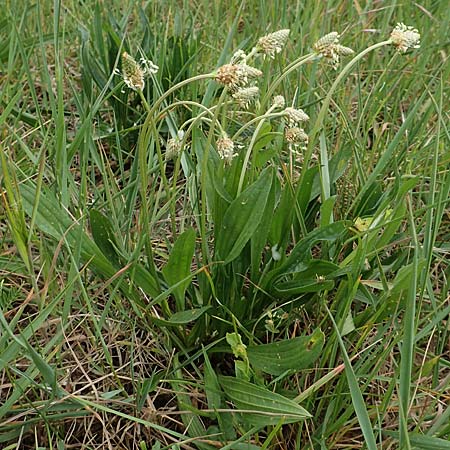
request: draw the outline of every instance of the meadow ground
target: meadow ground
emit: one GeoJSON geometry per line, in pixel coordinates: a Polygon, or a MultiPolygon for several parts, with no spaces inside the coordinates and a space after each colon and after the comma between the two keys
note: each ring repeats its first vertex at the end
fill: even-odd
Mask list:
{"type": "Polygon", "coordinates": [[[256,1],[0,0],[0,449],[354,449],[450,449],[450,268],[449,35],[450,11],[446,1],[256,1]]]}

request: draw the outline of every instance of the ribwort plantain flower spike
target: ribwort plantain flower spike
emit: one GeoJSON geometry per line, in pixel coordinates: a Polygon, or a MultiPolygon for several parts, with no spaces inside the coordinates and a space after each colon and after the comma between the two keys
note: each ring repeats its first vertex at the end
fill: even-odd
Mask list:
{"type": "Polygon", "coordinates": [[[247,83],[247,78],[245,72],[240,65],[234,64],[226,64],[218,68],[215,77],[216,81],[223,85],[228,87],[232,90],[236,90],[247,83]]]}
{"type": "Polygon", "coordinates": [[[280,53],[283,49],[286,43],[290,33],[290,29],[282,29],[262,37],[258,41],[256,47],[257,52],[269,57],[273,59],[277,53],[280,53]]]}
{"type": "Polygon", "coordinates": [[[332,32],[327,34],[321,38],[314,44],[313,48],[315,53],[327,59],[331,64],[336,71],[339,64],[341,56],[348,56],[354,53],[354,52],[351,48],[343,46],[339,43],[340,35],[336,32],[332,32]]]}
{"type": "Polygon", "coordinates": [[[218,68],[215,75],[215,80],[221,84],[228,87],[232,92],[236,92],[239,88],[243,87],[248,84],[249,79],[253,79],[262,75],[262,72],[260,70],[246,64],[237,64],[229,63],[231,64],[226,64],[218,68]]]}
{"type": "Polygon", "coordinates": [[[282,95],[278,95],[273,98],[273,104],[272,102],[273,107],[278,108],[280,109],[285,107],[285,99],[282,95]]]}
{"type": "Polygon", "coordinates": [[[287,127],[285,131],[284,135],[287,142],[295,147],[299,147],[303,149],[307,147],[309,140],[307,133],[302,128],[298,127],[287,127]]]}
{"type": "Polygon", "coordinates": [[[240,49],[236,51],[231,58],[230,63],[233,64],[245,64],[247,60],[247,56],[245,52],[242,50],[240,49]]]}
{"type": "Polygon", "coordinates": [[[233,141],[224,133],[221,138],[217,140],[217,150],[219,154],[220,158],[224,160],[225,164],[229,164],[232,162],[233,158],[237,156],[237,153],[234,152],[235,146],[233,141]]]}
{"type": "Polygon", "coordinates": [[[167,142],[165,155],[167,160],[174,159],[179,155],[183,148],[182,146],[182,142],[184,137],[184,131],[180,130],[179,130],[176,137],[174,138],[170,138],[167,142]]]}
{"type": "Polygon", "coordinates": [[[398,23],[391,33],[390,40],[395,47],[396,47],[398,51],[403,53],[410,49],[416,48],[420,48],[420,34],[417,29],[406,25],[402,23],[398,23]]]}
{"type": "Polygon", "coordinates": [[[288,119],[288,123],[289,121],[290,126],[294,126],[300,124],[298,123],[304,122],[309,120],[309,116],[301,109],[297,109],[292,107],[289,107],[284,110],[285,115],[288,119]]]}
{"type": "Polygon", "coordinates": [[[254,103],[258,100],[259,94],[259,88],[254,86],[251,87],[239,89],[231,95],[237,102],[241,107],[247,109],[250,104],[254,103]]]}
{"type": "Polygon", "coordinates": [[[148,74],[155,74],[159,68],[151,61],[141,58],[142,64],[137,63],[135,59],[130,55],[126,52],[123,52],[121,56],[122,68],[122,76],[125,83],[130,89],[137,91],[143,91],[145,84],[144,77],[148,74]]]}

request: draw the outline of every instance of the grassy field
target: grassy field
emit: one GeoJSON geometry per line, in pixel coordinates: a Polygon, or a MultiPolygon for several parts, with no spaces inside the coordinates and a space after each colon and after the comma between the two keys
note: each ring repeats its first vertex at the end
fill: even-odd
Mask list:
{"type": "Polygon", "coordinates": [[[0,449],[233,449],[450,449],[450,232],[449,35],[450,10],[446,1],[261,1],[0,0],[0,449]]]}

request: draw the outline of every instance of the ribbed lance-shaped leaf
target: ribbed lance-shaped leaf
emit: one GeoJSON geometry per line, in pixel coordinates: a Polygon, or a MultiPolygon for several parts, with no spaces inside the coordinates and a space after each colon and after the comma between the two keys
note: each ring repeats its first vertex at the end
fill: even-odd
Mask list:
{"type": "Polygon", "coordinates": [[[257,386],[249,382],[232,377],[222,376],[218,378],[226,395],[243,414],[243,418],[251,424],[259,427],[263,427],[267,425],[275,425],[282,421],[285,423],[294,423],[305,419],[311,417],[310,413],[293,401],[279,394],[270,391],[263,387],[257,386]]]}
{"type": "Polygon", "coordinates": [[[120,266],[120,261],[115,248],[116,240],[111,223],[107,217],[97,210],[91,209],[89,215],[92,235],[95,242],[105,256],[116,266],[120,266]]]}
{"type": "Polygon", "coordinates": [[[176,301],[177,307],[177,311],[184,311],[185,302],[184,299],[185,291],[190,282],[190,278],[189,277],[191,273],[190,269],[195,248],[195,231],[192,229],[188,229],[179,236],[172,249],[167,263],[162,270],[162,272],[166,281],[170,287],[177,285],[173,291],[176,301]]]}
{"type": "MultiPolygon", "coordinates": [[[[414,433],[410,432],[408,435],[409,439],[411,445],[414,450],[450,450],[450,441],[443,439],[427,435],[422,435],[418,433],[414,433]]],[[[384,434],[391,436],[397,439],[399,438],[399,433],[392,431],[385,431],[384,434]]]]}
{"type": "Polygon", "coordinates": [[[251,185],[232,202],[225,213],[221,231],[217,236],[216,251],[217,249],[217,258],[228,263],[237,258],[246,244],[255,232],[263,217],[265,208],[272,184],[272,170],[266,169],[260,176],[256,182],[251,185]]]}
{"type": "Polygon", "coordinates": [[[168,321],[172,324],[178,324],[180,325],[189,323],[197,319],[202,316],[205,312],[211,308],[211,306],[204,306],[204,307],[193,309],[189,309],[184,311],[180,311],[172,315],[168,321]]]}
{"type": "MultiPolygon", "coordinates": [[[[39,203],[36,215],[36,219],[35,223],[40,230],[58,240],[64,237],[72,248],[81,245],[81,251],[83,255],[83,259],[87,259],[91,260],[91,266],[95,267],[105,275],[110,277],[116,273],[116,270],[107,258],[103,254],[94,241],[90,239],[77,223],[73,221],[69,215],[60,205],[59,201],[49,192],[42,192],[39,198],[39,203]],[[81,243],[77,241],[81,239],[81,243]]],[[[23,206],[27,214],[32,215],[36,194],[35,187],[27,184],[21,184],[20,190],[23,206]]]]}
{"type": "Polygon", "coordinates": [[[251,239],[251,277],[255,282],[260,269],[260,263],[263,250],[267,242],[267,239],[270,228],[275,202],[275,183],[273,183],[272,188],[269,194],[264,214],[265,218],[261,222],[251,239]]]}
{"type": "Polygon", "coordinates": [[[269,273],[266,279],[265,285],[269,290],[273,283],[273,280],[283,275],[290,274],[294,272],[300,272],[306,269],[305,262],[311,259],[310,249],[318,242],[323,241],[333,242],[343,236],[344,232],[347,230],[349,223],[343,221],[339,221],[317,229],[311,232],[298,242],[284,263],[279,267],[269,273]]]}
{"type": "Polygon", "coordinates": [[[305,279],[295,280],[277,284],[271,291],[271,292],[275,294],[281,298],[290,298],[290,297],[305,293],[311,293],[315,292],[328,291],[333,289],[335,285],[334,280],[324,280],[324,281],[311,278],[309,279],[305,279]]]}
{"type": "Polygon", "coordinates": [[[325,337],[323,333],[320,329],[316,329],[312,335],[288,339],[272,343],[247,347],[247,354],[251,365],[255,368],[272,375],[280,375],[288,371],[297,371],[310,367],[320,355],[324,344],[325,337]]]}
{"type": "MultiPolygon", "coordinates": [[[[39,198],[39,202],[35,217],[35,224],[42,231],[57,240],[65,239],[70,247],[74,248],[81,247],[81,254],[84,261],[89,263],[89,267],[102,276],[109,278],[115,275],[117,270],[105,256],[96,244],[84,231],[79,224],[73,221],[69,215],[61,206],[59,202],[51,192],[47,191],[43,191],[39,198]]],[[[149,272],[139,265],[132,265],[132,271],[133,281],[150,296],[155,297],[160,293],[156,285],[156,282],[149,272]]],[[[35,202],[36,192],[36,187],[31,184],[21,184],[20,190],[23,208],[28,215],[32,217],[35,202]]]]}
{"type": "Polygon", "coordinates": [[[312,292],[319,292],[325,290],[329,290],[334,287],[334,283],[333,279],[344,274],[337,264],[324,260],[311,260],[302,263],[300,272],[294,272],[294,278],[286,280],[284,274],[274,281],[271,287],[270,291],[280,297],[284,298],[303,293],[312,292]]]}
{"type": "Polygon", "coordinates": [[[287,242],[290,234],[289,231],[292,225],[292,221],[294,216],[294,199],[292,189],[288,184],[281,191],[279,200],[271,221],[271,227],[269,237],[272,245],[276,245],[280,248],[285,248],[287,242]]]}

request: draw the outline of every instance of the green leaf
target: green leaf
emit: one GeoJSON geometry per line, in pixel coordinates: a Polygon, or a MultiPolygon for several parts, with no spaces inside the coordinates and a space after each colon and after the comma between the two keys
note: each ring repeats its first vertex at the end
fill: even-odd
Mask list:
{"type": "Polygon", "coordinates": [[[274,393],[263,387],[258,386],[246,381],[227,376],[220,376],[219,381],[226,395],[234,404],[236,408],[244,412],[243,418],[251,424],[259,427],[263,427],[267,425],[275,425],[282,421],[285,423],[294,423],[312,417],[306,410],[293,401],[286,398],[279,394],[274,393]]]}
{"type": "Polygon", "coordinates": [[[195,232],[193,229],[189,229],[180,235],[172,248],[168,262],[162,270],[165,279],[169,286],[170,287],[177,285],[173,291],[176,301],[177,307],[177,311],[183,311],[185,307],[185,292],[190,282],[192,258],[195,250],[195,232]]]}
{"type": "Polygon", "coordinates": [[[311,260],[311,255],[310,250],[317,242],[324,241],[333,242],[342,237],[348,227],[348,223],[343,221],[339,221],[317,229],[311,232],[298,242],[285,262],[279,267],[269,272],[265,282],[265,287],[270,290],[273,284],[273,280],[278,278],[281,276],[290,274],[294,272],[300,272],[307,269],[307,265],[304,263],[311,260]]]}
{"type": "Polygon", "coordinates": [[[256,154],[255,159],[255,165],[257,168],[261,168],[271,159],[277,155],[279,151],[277,147],[273,146],[270,147],[266,149],[262,149],[256,154]]]}
{"type": "Polygon", "coordinates": [[[204,379],[205,391],[209,410],[210,409],[220,409],[223,403],[222,400],[222,394],[219,383],[217,375],[213,369],[209,359],[206,351],[204,351],[205,364],[204,373],[204,379]]]}
{"type": "Polygon", "coordinates": [[[227,342],[230,346],[234,355],[236,358],[240,358],[240,357],[244,359],[248,357],[247,356],[246,350],[247,346],[243,344],[241,336],[238,333],[234,332],[232,333],[226,333],[226,340],[227,342]]]}
{"type": "Polygon", "coordinates": [[[90,222],[93,239],[102,252],[115,266],[120,267],[120,261],[116,251],[116,240],[111,223],[108,218],[97,210],[93,209],[89,212],[90,222]]]}
{"type": "Polygon", "coordinates": [[[321,226],[325,226],[329,224],[332,220],[332,215],[337,196],[331,196],[323,202],[320,208],[320,222],[321,226]]]}
{"type": "Polygon", "coordinates": [[[266,169],[260,176],[256,182],[251,185],[234,200],[226,210],[221,230],[217,237],[216,250],[218,259],[228,263],[237,258],[258,227],[263,217],[265,208],[272,184],[272,170],[266,169]]]}
{"type": "Polygon", "coordinates": [[[343,270],[337,265],[329,261],[323,260],[311,260],[302,263],[297,267],[298,271],[293,273],[295,275],[293,279],[286,280],[286,276],[292,275],[290,273],[281,275],[273,281],[270,291],[281,297],[289,297],[297,294],[311,292],[319,292],[325,290],[329,290],[334,287],[334,283],[333,279],[343,274],[343,270]]]}
{"type": "Polygon", "coordinates": [[[211,308],[211,306],[207,306],[199,308],[187,310],[178,312],[172,315],[168,321],[171,324],[176,325],[180,325],[189,323],[197,319],[202,316],[205,312],[211,308]]]}
{"type": "Polygon", "coordinates": [[[364,436],[366,445],[369,450],[376,450],[377,448],[376,440],[373,431],[373,427],[369,415],[366,404],[358,383],[358,380],[353,369],[343,341],[333,316],[327,307],[325,305],[329,317],[333,325],[343,357],[345,366],[345,372],[355,412],[362,432],[364,436]]]}
{"type": "Polygon", "coordinates": [[[284,248],[289,236],[290,227],[291,229],[294,212],[293,204],[294,200],[293,193],[290,186],[286,185],[282,189],[278,204],[273,214],[269,236],[272,245],[276,245],[280,248],[284,248]]]}
{"type": "Polygon", "coordinates": [[[355,326],[351,312],[352,311],[349,311],[342,328],[341,336],[343,337],[355,330],[355,326]]]}
{"type": "MultiPolygon", "coordinates": [[[[209,409],[218,410],[226,407],[223,393],[220,387],[218,376],[213,369],[205,349],[203,351],[205,360],[204,375],[205,392],[209,409]]],[[[236,440],[236,434],[233,427],[233,419],[231,413],[227,412],[216,412],[216,417],[219,425],[219,429],[223,432],[225,440],[236,440]]]]}
{"type": "Polygon", "coordinates": [[[269,122],[265,122],[261,127],[258,134],[256,141],[253,147],[253,152],[257,152],[263,148],[270,142],[271,142],[276,134],[277,133],[271,133],[272,127],[270,123],[269,122]]]}
{"type": "Polygon", "coordinates": [[[312,195],[312,191],[315,177],[318,177],[318,166],[313,166],[306,171],[305,176],[302,181],[296,189],[297,193],[297,201],[300,208],[303,214],[305,214],[309,203],[314,197],[314,195],[312,195]]]}
{"type": "Polygon", "coordinates": [[[282,283],[278,283],[274,285],[271,291],[281,298],[288,298],[299,294],[306,293],[320,292],[326,290],[328,291],[333,289],[335,285],[334,280],[326,280],[322,281],[312,278],[307,279],[302,279],[290,281],[282,283]]]}
{"type": "MultiPolygon", "coordinates": [[[[443,450],[450,449],[450,441],[443,439],[435,437],[410,432],[408,435],[410,443],[413,447],[413,449],[422,450],[443,450]]],[[[400,433],[392,431],[385,431],[384,434],[391,436],[398,439],[400,433]]]]}
{"type": "Polygon", "coordinates": [[[267,237],[270,229],[273,213],[275,201],[275,183],[274,183],[269,195],[264,213],[264,217],[251,239],[251,279],[257,282],[257,278],[259,274],[263,250],[267,242],[267,237]]]}
{"type": "MultiPolygon", "coordinates": [[[[99,248],[95,242],[81,229],[81,225],[73,221],[69,215],[61,206],[59,202],[51,192],[43,190],[39,197],[39,202],[35,214],[35,224],[42,231],[57,240],[65,239],[71,248],[76,248],[80,245],[82,258],[85,262],[89,262],[89,267],[102,277],[111,278],[116,274],[117,270],[99,248]]],[[[148,294],[153,297],[157,297],[159,293],[156,281],[149,272],[142,267],[133,263],[130,267],[130,273],[134,282],[148,294]]],[[[30,217],[33,216],[36,198],[36,187],[32,184],[21,183],[20,188],[21,197],[24,210],[30,217]]],[[[121,289],[128,291],[127,286],[121,286],[121,289]]]]}
{"type": "Polygon", "coordinates": [[[297,371],[311,367],[316,360],[320,355],[324,344],[325,338],[324,334],[320,329],[316,329],[312,335],[288,339],[272,343],[248,347],[247,352],[250,363],[255,368],[272,375],[281,375],[287,371],[297,371]]]}

